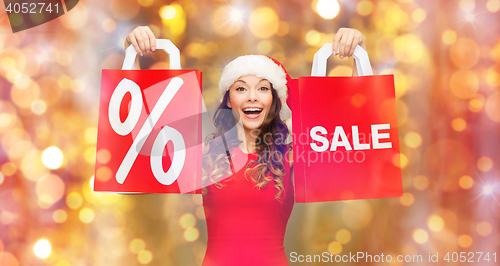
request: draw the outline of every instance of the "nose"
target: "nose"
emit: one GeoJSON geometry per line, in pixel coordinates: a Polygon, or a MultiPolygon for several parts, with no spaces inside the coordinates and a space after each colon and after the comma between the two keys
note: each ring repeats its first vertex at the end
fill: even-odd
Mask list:
{"type": "Polygon", "coordinates": [[[256,102],[258,101],[257,97],[258,98],[256,91],[256,89],[250,89],[248,95],[248,101],[251,102],[256,102]]]}

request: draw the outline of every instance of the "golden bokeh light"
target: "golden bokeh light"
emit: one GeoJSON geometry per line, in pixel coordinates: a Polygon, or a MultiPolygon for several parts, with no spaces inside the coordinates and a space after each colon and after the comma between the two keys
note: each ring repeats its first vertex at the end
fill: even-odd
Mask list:
{"type": "Polygon", "coordinates": [[[267,40],[261,40],[257,45],[257,49],[260,54],[268,54],[272,51],[273,47],[273,43],[267,40]]]}
{"type": "Polygon", "coordinates": [[[409,132],[405,134],[404,141],[407,146],[411,148],[419,148],[422,143],[422,139],[420,135],[416,132],[409,132]]]}
{"type": "Polygon", "coordinates": [[[435,232],[437,232],[441,231],[444,227],[444,221],[440,216],[436,215],[432,215],[428,218],[427,223],[429,229],[435,232]]]}
{"type": "Polygon", "coordinates": [[[490,223],[485,221],[481,221],[483,222],[478,223],[476,227],[476,231],[479,235],[483,236],[487,236],[491,234],[492,232],[492,227],[490,223]]]}
{"type": "Polygon", "coordinates": [[[479,84],[479,80],[476,73],[468,70],[459,70],[452,75],[450,79],[450,88],[453,94],[458,97],[464,99],[468,99],[474,96],[478,90],[479,84]]]}
{"type": "Polygon", "coordinates": [[[487,4],[486,2],[486,7],[488,11],[494,13],[499,11],[500,9],[500,0],[488,0],[487,4]]]}
{"type": "Polygon", "coordinates": [[[478,112],[482,110],[483,106],[483,101],[482,101],[479,99],[471,99],[469,102],[469,110],[472,112],[478,112]]]}
{"type": "Polygon", "coordinates": [[[153,257],[152,253],[150,251],[146,250],[142,250],[138,253],[137,258],[140,264],[144,264],[142,265],[148,264],[152,261],[153,257]]]}
{"type": "Polygon", "coordinates": [[[159,13],[160,11],[160,17],[163,19],[170,20],[175,19],[177,15],[177,11],[175,7],[170,5],[166,5],[166,6],[161,7],[159,13]]]}
{"type": "Polygon", "coordinates": [[[341,229],[337,231],[335,235],[335,239],[341,244],[344,245],[350,242],[351,238],[351,233],[346,229],[341,229]]]}
{"type": "Polygon", "coordinates": [[[42,161],[45,166],[50,169],[56,169],[60,168],[63,162],[63,154],[61,150],[57,147],[55,146],[51,146],[49,147],[43,151],[42,156],[42,161]]]}
{"type": "Polygon", "coordinates": [[[413,194],[409,192],[404,192],[402,196],[399,199],[399,200],[402,205],[407,207],[412,205],[414,203],[415,199],[413,194]]]}
{"type": "Polygon", "coordinates": [[[450,45],[456,42],[457,36],[456,32],[450,29],[448,29],[444,31],[442,35],[442,40],[445,44],[450,45]]]}
{"type": "Polygon", "coordinates": [[[54,222],[58,223],[62,223],[66,221],[68,216],[66,211],[62,209],[56,209],[52,214],[52,218],[54,222]]]}
{"type": "Polygon", "coordinates": [[[468,189],[472,188],[473,184],[474,186],[474,181],[471,176],[465,175],[459,178],[459,184],[460,188],[467,190],[468,189]]]}
{"type": "Polygon", "coordinates": [[[472,12],[474,10],[475,6],[475,0],[459,0],[459,7],[462,11],[467,12],[472,12]]]}
{"type": "Polygon", "coordinates": [[[307,32],[305,37],[306,41],[308,44],[313,46],[318,44],[321,40],[321,35],[318,31],[314,30],[311,30],[307,32]]]}
{"type": "Polygon", "coordinates": [[[196,223],[196,219],[194,215],[190,213],[186,213],[180,217],[179,222],[180,226],[184,229],[186,229],[190,227],[193,227],[196,223]]]}
{"type": "Polygon", "coordinates": [[[392,157],[392,161],[395,166],[400,168],[404,168],[408,163],[408,159],[406,155],[402,153],[397,153],[392,157]]]}
{"type": "Polygon", "coordinates": [[[115,20],[114,20],[110,18],[107,18],[103,20],[101,24],[102,29],[107,33],[111,33],[115,30],[117,26],[115,20]]]}
{"type": "Polygon", "coordinates": [[[317,3],[316,7],[316,11],[322,18],[327,19],[332,19],[334,18],[339,14],[340,10],[340,5],[338,1],[336,0],[319,0],[317,3]]]}
{"type": "Polygon", "coordinates": [[[112,14],[115,18],[121,20],[126,20],[124,21],[130,20],[135,17],[136,17],[140,10],[140,7],[137,0],[111,0],[109,4],[109,7],[112,14]]]}
{"type": "Polygon", "coordinates": [[[33,101],[31,105],[31,109],[34,114],[40,115],[46,112],[47,107],[46,103],[42,100],[36,99],[38,100],[33,101]]]}
{"type": "Polygon", "coordinates": [[[184,232],[184,237],[186,241],[191,242],[196,241],[199,237],[200,234],[198,229],[194,227],[189,227],[191,228],[187,228],[184,232]]]}
{"type": "Polygon", "coordinates": [[[372,1],[363,0],[359,2],[358,2],[356,6],[356,10],[359,15],[362,16],[366,16],[371,15],[374,9],[374,5],[372,1]]]}
{"type": "Polygon", "coordinates": [[[341,253],[343,248],[341,243],[337,242],[338,241],[334,241],[328,244],[328,252],[329,252],[334,255],[340,254],[341,253]]]}
{"type": "Polygon", "coordinates": [[[95,214],[93,210],[89,208],[83,208],[79,213],[79,217],[82,222],[86,224],[90,223],[94,220],[95,216],[95,214]]]}
{"type": "Polygon", "coordinates": [[[413,231],[412,236],[414,241],[419,244],[423,244],[427,242],[429,238],[428,232],[423,229],[419,228],[418,228],[414,230],[413,231]]]}
{"type": "Polygon", "coordinates": [[[427,177],[423,175],[417,175],[413,180],[413,186],[418,190],[423,190],[427,189],[428,185],[429,185],[429,181],[427,177]]]}
{"type": "Polygon", "coordinates": [[[351,103],[353,106],[358,108],[364,105],[366,101],[366,97],[362,94],[361,93],[357,93],[351,97],[351,103]]]}
{"type": "Polygon", "coordinates": [[[17,166],[12,162],[7,162],[1,165],[0,170],[5,176],[13,176],[17,171],[17,166]]]}
{"type": "Polygon", "coordinates": [[[133,254],[138,254],[139,252],[144,250],[146,246],[144,240],[136,238],[137,239],[133,239],[129,244],[129,248],[130,252],[135,253],[133,254]]]}
{"type": "Polygon", "coordinates": [[[458,243],[460,247],[464,248],[468,248],[472,245],[473,241],[472,237],[470,235],[464,234],[458,238],[458,243]]]}
{"type": "Polygon", "coordinates": [[[450,58],[453,63],[458,67],[463,69],[467,69],[471,68],[476,65],[479,60],[480,53],[480,49],[477,43],[473,39],[465,38],[460,38],[450,47],[450,58]]]}
{"type": "Polygon", "coordinates": [[[425,10],[420,8],[412,12],[412,18],[415,22],[420,23],[426,19],[427,14],[425,10]]]}
{"type": "Polygon", "coordinates": [[[33,248],[33,251],[36,257],[43,259],[48,258],[52,251],[51,243],[47,240],[42,238],[36,242],[33,248]]]}
{"type": "Polygon", "coordinates": [[[81,195],[77,192],[70,192],[66,197],[66,203],[68,207],[72,209],[76,209],[83,205],[83,199],[81,195]]]}
{"type": "Polygon", "coordinates": [[[19,262],[13,254],[9,252],[0,252],[0,265],[13,266],[18,266],[20,265],[19,262]]]}
{"type": "Polygon", "coordinates": [[[271,37],[277,33],[279,26],[279,20],[278,16],[272,8],[266,7],[262,7],[256,9],[251,13],[248,24],[250,30],[253,35],[258,38],[267,38],[271,37]]]}
{"type": "Polygon", "coordinates": [[[454,120],[453,118],[451,125],[454,130],[458,132],[464,131],[467,125],[466,121],[462,118],[455,118],[454,120]]]}
{"type": "Polygon", "coordinates": [[[486,156],[481,156],[477,161],[477,166],[480,171],[485,172],[490,171],[493,167],[494,164],[493,161],[490,157],[486,156]]]}
{"type": "Polygon", "coordinates": [[[112,172],[110,168],[105,166],[100,166],[96,171],[96,176],[97,180],[102,181],[100,182],[105,182],[112,178],[112,172]]]}
{"type": "Polygon", "coordinates": [[[213,15],[212,20],[212,24],[215,30],[215,33],[221,36],[228,37],[233,35],[239,32],[242,27],[242,23],[241,18],[235,21],[235,12],[239,12],[237,10],[230,8],[224,6],[217,9],[213,15]]]}

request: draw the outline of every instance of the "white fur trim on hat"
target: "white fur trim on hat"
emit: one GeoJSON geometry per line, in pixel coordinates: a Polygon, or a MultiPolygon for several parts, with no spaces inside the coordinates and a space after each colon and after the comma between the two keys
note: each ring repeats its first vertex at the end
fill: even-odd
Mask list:
{"type": "Polygon", "coordinates": [[[252,75],[268,80],[276,91],[283,105],[286,105],[287,89],[286,82],[287,84],[286,74],[282,67],[275,63],[273,60],[266,56],[262,55],[245,55],[237,58],[231,62],[224,68],[219,85],[221,95],[224,96],[229,89],[241,76],[252,75]]]}

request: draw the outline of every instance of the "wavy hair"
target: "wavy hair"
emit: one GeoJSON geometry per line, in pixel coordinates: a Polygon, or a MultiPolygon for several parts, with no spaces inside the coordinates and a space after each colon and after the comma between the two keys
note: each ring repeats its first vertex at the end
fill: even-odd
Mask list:
{"type": "MultiPolygon", "coordinates": [[[[285,123],[280,119],[281,103],[276,91],[271,84],[271,90],[273,98],[270,110],[268,114],[260,128],[260,131],[256,139],[256,151],[258,154],[258,159],[247,164],[245,172],[245,178],[251,177],[256,187],[261,188],[268,186],[271,181],[275,182],[274,186],[278,191],[275,195],[275,199],[281,201],[281,196],[285,194],[283,182],[283,178],[286,174],[285,167],[287,153],[291,149],[291,145],[284,144],[290,132],[285,123]]],[[[231,174],[230,156],[228,151],[242,143],[239,139],[235,130],[231,131],[229,130],[237,125],[231,110],[227,105],[229,98],[229,90],[225,94],[221,103],[215,112],[214,117],[215,132],[207,137],[204,147],[202,163],[203,161],[203,194],[209,193],[205,186],[213,184],[220,189],[226,186],[220,182],[220,178],[231,174]]]]}

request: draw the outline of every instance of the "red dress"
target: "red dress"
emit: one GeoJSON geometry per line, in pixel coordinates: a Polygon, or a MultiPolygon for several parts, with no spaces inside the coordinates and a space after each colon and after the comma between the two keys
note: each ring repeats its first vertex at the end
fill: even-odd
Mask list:
{"type": "MultiPolygon", "coordinates": [[[[248,181],[244,175],[245,168],[236,172],[234,178],[229,178],[222,181],[226,186],[220,189],[212,185],[207,187],[208,194],[203,195],[203,202],[206,218],[208,239],[206,254],[202,266],[251,265],[258,265],[263,266],[270,265],[274,266],[289,265],[284,249],[283,243],[285,231],[294,203],[294,194],[290,174],[288,159],[285,164],[286,175],[283,181],[285,195],[280,202],[274,198],[278,191],[274,186],[273,180],[264,188],[259,189],[248,175],[248,181]]],[[[234,148],[232,161],[246,159],[247,163],[258,158],[257,153],[245,154],[238,148],[234,148]]]]}

